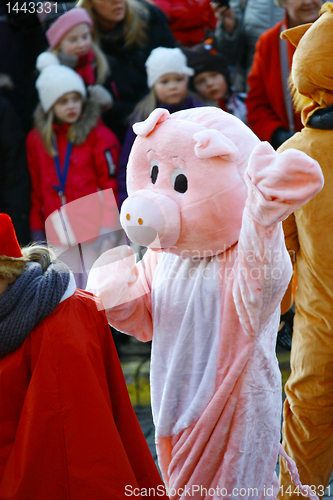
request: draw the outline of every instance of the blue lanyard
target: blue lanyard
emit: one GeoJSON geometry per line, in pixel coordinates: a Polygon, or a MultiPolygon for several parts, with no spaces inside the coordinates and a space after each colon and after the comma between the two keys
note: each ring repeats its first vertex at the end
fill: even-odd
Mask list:
{"type": "MultiPolygon", "coordinates": [[[[65,158],[63,167],[62,171],[59,158],[59,155],[55,156],[54,159],[55,167],[59,183],[59,186],[53,185],[54,188],[58,193],[61,200],[63,206],[66,202],[65,194],[64,194],[67,178],[69,167],[72,148],[72,143],[68,142],[66,150],[65,158]]],[[[53,139],[53,145],[57,150],[55,142],[53,139]]]]}

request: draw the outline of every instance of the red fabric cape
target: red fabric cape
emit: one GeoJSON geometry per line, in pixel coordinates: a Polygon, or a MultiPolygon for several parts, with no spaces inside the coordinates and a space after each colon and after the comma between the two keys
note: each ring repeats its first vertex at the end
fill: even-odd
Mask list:
{"type": "Polygon", "coordinates": [[[98,312],[91,294],[76,289],[75,294],[60,304],[53,313],[36,326],[20,348],[0,360],[0,500],[27,500],[114,500],[126,498],[125,487],[129,484],[131,492],[135,488],[155,488],[157,493],[149,498],[161,498],[162,482],[130,402],[118,357],[104,312],[98,312]]]}

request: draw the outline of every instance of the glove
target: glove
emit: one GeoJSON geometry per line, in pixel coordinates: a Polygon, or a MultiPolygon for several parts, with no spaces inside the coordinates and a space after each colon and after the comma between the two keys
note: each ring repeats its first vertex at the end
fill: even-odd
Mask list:
{"type": "Polygon", "coordinates": [[[271,144],[275,150],[279,148],[283,143],[291,137],[294,134],[287,130],[282,128],[277,128],[273,133],[271,139],[271,144]]]}
{"type": "Polygon", "coordinates": [[[101,85],[97,84],[93,86],[88,86],[88,90],[91,101],[92,101],[99,105],[105,110],[110,109],[113,105],[113,98],[110,92],[101,85]]]}
{"type": "Polygon", "coordinates": [[[46,245],[46,239],[45,232],[42,230],[34,230],[36,231],[32,231],[32,241],[35,243],[43,244],[46,245]]]}

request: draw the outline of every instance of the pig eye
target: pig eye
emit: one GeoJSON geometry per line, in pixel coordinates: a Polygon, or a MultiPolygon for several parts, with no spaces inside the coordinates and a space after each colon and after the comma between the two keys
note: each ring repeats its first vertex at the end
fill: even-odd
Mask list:
{"type": "Polygon", "coordinates": [[[150,174],[152,183],[155,184],[158,176],[159,170],[158,166],[158,162],[154,161],[151,162],[150,174]]]}
{"type": "Polygon", "coordinates": [[[187,178],[184,171],[180,168],[176,168],[173,172],[171,176],[171,181],[175,190],[176,191],[180,193],[184,193],[187,191],[188,187],[188,183],[187,178]]]}

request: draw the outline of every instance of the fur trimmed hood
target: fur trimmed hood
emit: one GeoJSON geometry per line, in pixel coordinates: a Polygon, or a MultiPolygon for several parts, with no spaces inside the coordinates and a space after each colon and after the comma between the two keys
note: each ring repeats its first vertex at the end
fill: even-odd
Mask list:
{"type": "MultiPolygon", "coordinates": [[[[73,144],[78,145],[84,143],[90,133],[92,129],[96,127],[100,118],[100,106],[95,102],[89,99],[87,99],[83,104],[83,110],[82,114],[80,118],[76,123],[71,126],[71,131],[73,135],[73,144]]],[[[43,132],[47,124],[48,113],[45,113],[40,103],[39,103],[34,113],[34,122],[35,126],[43,136],[43,132]]]]}

